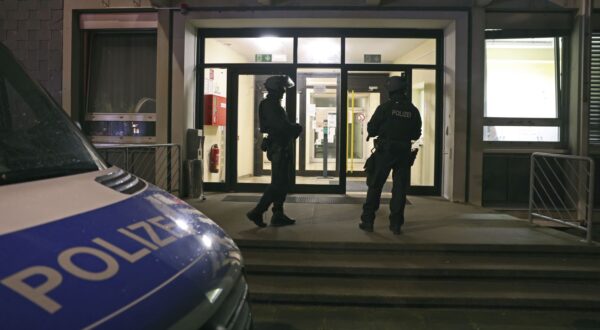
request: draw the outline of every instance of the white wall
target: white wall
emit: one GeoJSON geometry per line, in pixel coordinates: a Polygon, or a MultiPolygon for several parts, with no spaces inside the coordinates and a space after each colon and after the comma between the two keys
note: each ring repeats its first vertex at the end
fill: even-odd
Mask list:
{"type": "Polygon", "coordinates": [[[235,52],[232,48],[228,47],[222,43],[212,38],[207,38],[205,43],[205,47],[206,57],[214,58],[218,58],[222,63],[243,63],[247,62],[246,58],[242,54],[235,52]]]}
{"type": "Polygon", "coordinates": [[[239,78],[238,103],[238,156],[237,154],[238,177],[253,176],[254,166],[254,133],[257,128],[254,127],[255,113],[256,109],[254,107],[255,83],[254,75],[241,75],[239,78]]]}
{"type": "Polygon", "coordinates": [[[430,64],[435,63],[436,59],[436,39],[428,39],[422,43],[409,52],[405,54],[401,57],[395,60],[394,63],[403,64],[430,64]]]}
{"type": "Polygon", "coordinates": [[[414,165],[411,170],[411,184],[430,186],[434,184],[435,150],[435,133],[436,101],[435,74],[435,70],[413,70],[413,96],[413,103],[419,110],[423,121],[422,136],[420,140],[422,144],[414,165]]]}

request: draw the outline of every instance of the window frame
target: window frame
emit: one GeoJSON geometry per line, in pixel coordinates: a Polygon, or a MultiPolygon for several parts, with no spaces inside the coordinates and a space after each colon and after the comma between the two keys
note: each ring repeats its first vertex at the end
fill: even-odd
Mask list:
{"type": "MultiPolygon", "coordinates": [[[[486,149],[564,149],[567,147],[568,127],[568,86],[567,82],[569,57],[568,51],[570,42],[568,35],[557,31],[549,31],[545,32],[533,31],[486,31],[484,49],[487,50],[487,40],[492,39],[515,39],[538,38],[555,38],[555,57],[556,81],[555,79],[557,116],[556,118],[507,117],[503,118],[485,116],[485,110],[483,111],[483,117],[481,129],[482,133],[481,141],[486,149]],[[559,141],[555,142],[519,141],[485,141],[483,138],[483,130],[485,126],[554,126],[559,128],[559,141]]],[[[485,56],[484,62],[485,68],[484,78],[484,83],[487,87],[487,56],[485,56]]],[[[484,86],[484,102],[487,102],[486,88],[484,86]]]]}
{"type": "MultiPolygon", "coordinates": [[[[125,28],[119,27],[114,29],[104,29],[96,28],[82,29],[82,81],[80,95],[80,101],[81,107],[78,114],[83,128],[84,133],[94,144],[103,143],[156,143],[159,132],[158,123],[158,108],[152,113],[127,113],[123,112],[115,113],[89,112],[90,93],[92,74],[92,67],[91,56],[93,56],[93,40],[96,35],[152,35],[157,38],[156,43],[158,43],[158,33],[155,28],[147,27],[129,27],[125,28]],[[154,123],[153,130],[154,135],[134,136],[105,135],[107,136],[93,135],[88,131],[87,122],[121,122],[133,121],[154,123]]],[[[154,100],[156,103],[156,96],[158,92],[155,86],[155,93],[154,100]]],[[[155,85],[158,78],[158,70],[155,76],[155,85]]],[[[158,58],[158,49],[156,55],[158,58]]]]}

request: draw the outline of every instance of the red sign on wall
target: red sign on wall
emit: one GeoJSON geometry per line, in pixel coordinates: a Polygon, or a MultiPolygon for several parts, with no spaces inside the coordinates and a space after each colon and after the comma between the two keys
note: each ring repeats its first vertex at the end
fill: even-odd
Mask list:
{"type": "Polygon", "coordinates": [[[204,95],[204,125],[225,126],[226,124],[226,98],[218,95],[206,94],[208,95],[204,95]]]}

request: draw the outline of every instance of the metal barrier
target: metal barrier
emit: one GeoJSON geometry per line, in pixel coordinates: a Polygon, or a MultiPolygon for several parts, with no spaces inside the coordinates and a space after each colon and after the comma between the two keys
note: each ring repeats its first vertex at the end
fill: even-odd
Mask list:
{"type": "Polygon", "coordinates": [[[536,152],[531,155],[529,209],[529,221],[533,222],[534,217],[556,222],[572,227],[586,231],[586,239],[588,243],[592,241],[592,223],[594,184],[594,161],[588,157],[584,157],[536,152]]]}
{"type": "Polygon", "coordinates": [[[95,146],[100,154],[109,164],[117,166],[171,193],[178,195],[182,195],[182,175],[180,146],[175,144],[145,144],[109,145],[97,144],[95,146]]]}

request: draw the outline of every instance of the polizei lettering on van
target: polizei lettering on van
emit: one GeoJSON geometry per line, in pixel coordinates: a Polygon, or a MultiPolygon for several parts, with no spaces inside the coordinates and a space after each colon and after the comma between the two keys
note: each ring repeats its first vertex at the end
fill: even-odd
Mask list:
{"type": "Polygon", "coordinates": [[[0,316],[0,323],[8,327],[35,328],[83,328],[103,322],[122,324],[135,321],[143,328],[146,321],[149,326],[164,316],[165,303],[175,302],[181,312],[195,308],[204,294],[214,289],[225,277],[241,275],[241,258],[237,246],[215,223],[198,211],[176,198],[151,186],[147,191],[120,202],[84,213],[0,236],[0,260],[4,260],[0,272],[0,304],[4,311],[0,316]]]}
{"type": "Polygon", "coordinates": [[[159,216],[147,220],[134,223],[124,228],[118,228],[116,232],[138,242],[141,247],[135,251],[127,251],[105,239],[98,237],[91,240],[92,246],[74,246],[63,251],[56,257],[61,269],[55,269],[41,265],[31,266],[1,280],[0,282],[48,312],[53,314],[63,306],[48,295],[51,291],[60,285],[63,279],[61,272],[69,274],[86,281],[103,281],[117,275],[119,270],[118,258],[125,262],[134,263],[151,253],[151,251],[164,247],[192,233],[190,232],[173,230],[177,225],[175,221],[159,216]],[[87,255],[97,259],[104,265],[103,269],[97,270],[87,269],[83,266],[77,264],[74,260],[77,255],[87,255]],[[27,279],[35,276],[41,276],[46,280],[35,286],[28,284],[27,279]],[[159,229],[167,234],[159,234],[155,228],[159,229]]]}

